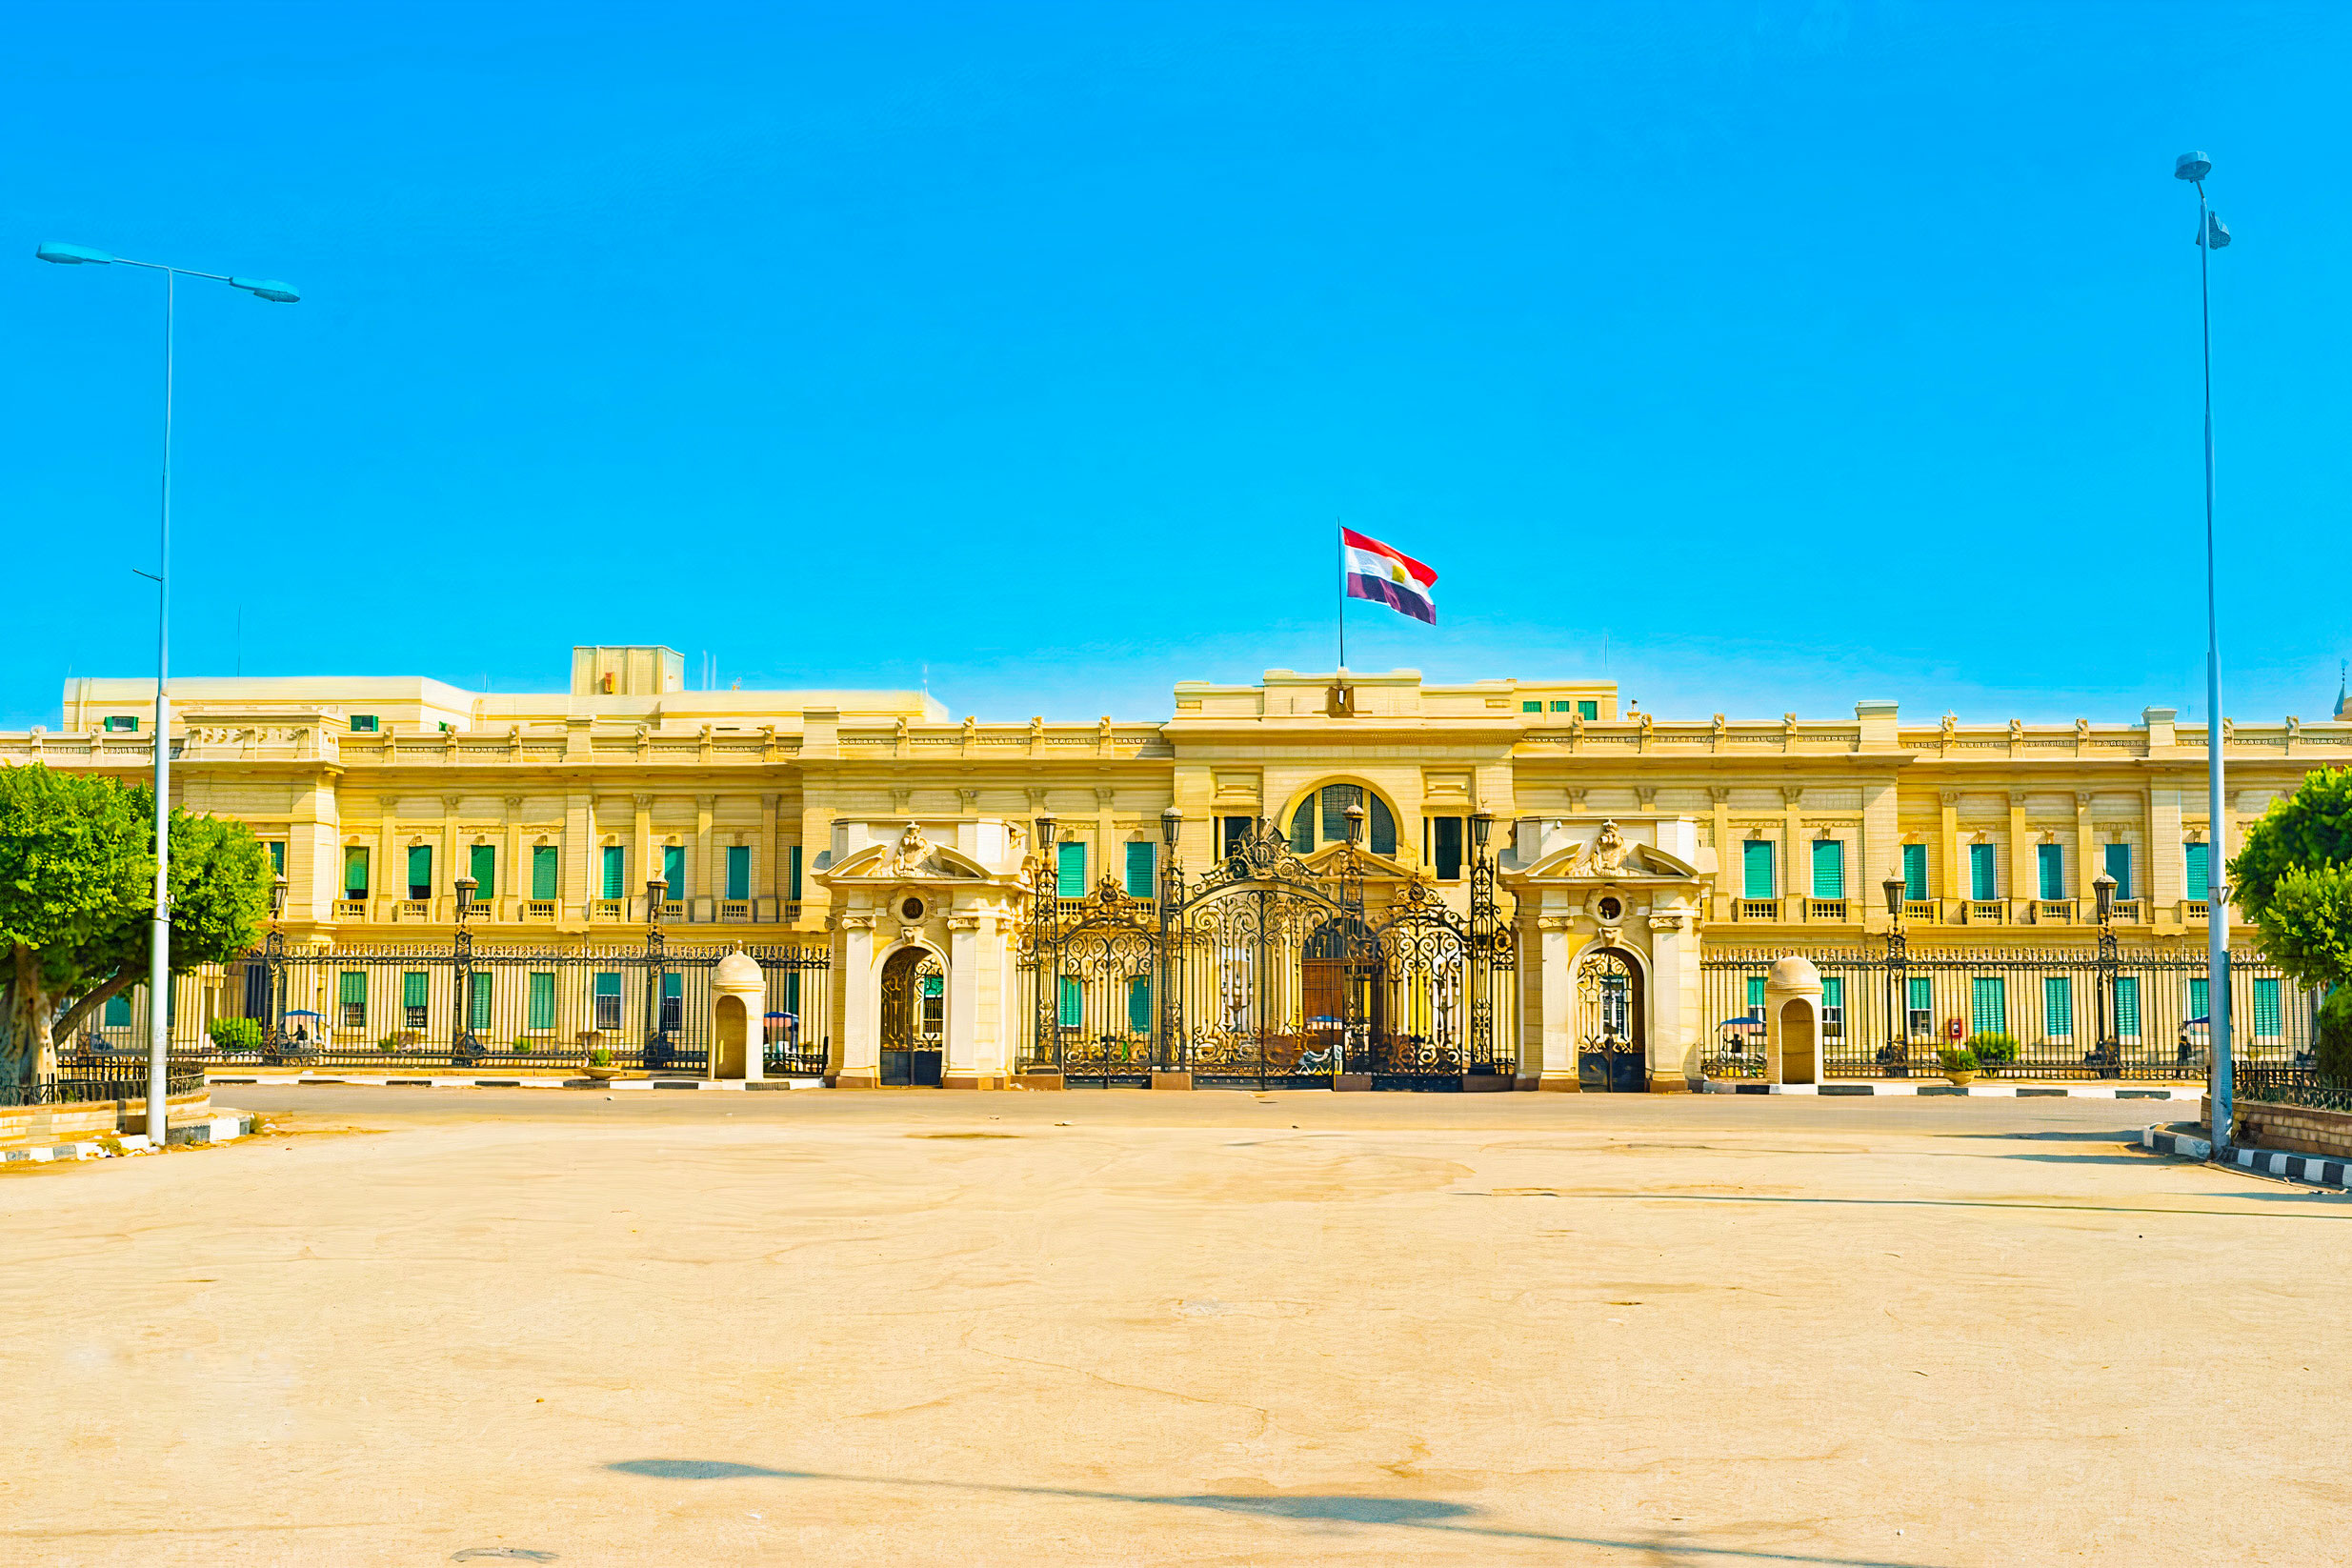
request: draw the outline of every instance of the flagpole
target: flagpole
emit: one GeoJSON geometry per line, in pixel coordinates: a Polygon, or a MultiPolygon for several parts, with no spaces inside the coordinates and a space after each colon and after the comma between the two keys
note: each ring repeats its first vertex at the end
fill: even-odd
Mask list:
{"type": "Polygon", "coordinates": [[[1344,632],[1344,619],[1346,597],[1346,582],[1344,531],[1339,519],[1335,518],[1335,538],[1337,562],[1342,569],[1338,576],[1337,624],[1338,635],[1338,664],[1337,673],[1343,674],[1346,668],[1344,632]]]}

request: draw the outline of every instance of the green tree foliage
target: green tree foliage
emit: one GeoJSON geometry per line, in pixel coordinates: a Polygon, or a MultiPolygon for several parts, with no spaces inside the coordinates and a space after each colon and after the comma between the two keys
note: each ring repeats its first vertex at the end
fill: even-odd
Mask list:
{"type": "MultiPolygon", "coordinates": [[[[55,1044],[110,997],[148,977],[151,946],[153,848],[151,790],[102,778],[58,772],[38,765],[0,770],[0,937],[10,962],[4,977],[6,1038],[0,1040],[0,1083],[55,1071],[55,1044]]],[[[266,851],[244,824],[174,811],[171,817],[171,973],[188,975],[203,964],[231,960],[252,947],[268,915],[273,873],[266,851]]]]}
{"type": "Polygon", "coordinates": [[[2321,1008],[2314,1049],[2320,1072],[2342,1079],[2352,1079],[2352,768],[2313,772],[2292,795],[2275,803],[2249,831],[2243,851],[2229,863],[2233,902],[2256,921],[2264,953],[2297,984],[2331,992],[2321,1008]]]}
{"type": "Polygon", "coordinates": [[[2341,1081],[2352,1082],[2352,984],[2337,988],[2321,1008],[2315,1038],[2316,1066],[2321,1073],[2341,1081]]]}
{"type": "Polygon", "coordinates": [[[2259,923],[2285,879],[2295,871],[2331,867],[2352,868],[2352,767],[2312,772],[2293,794],[2273,803],[2263,816],[2249,829],[2241,853],[2227,864],[2232,903],[2259,923]]]}

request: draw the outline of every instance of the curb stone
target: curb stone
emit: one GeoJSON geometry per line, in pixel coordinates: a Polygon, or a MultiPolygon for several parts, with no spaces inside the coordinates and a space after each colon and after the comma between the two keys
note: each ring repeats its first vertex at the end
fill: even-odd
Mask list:
{"type": "MultiPolygon", "coordinates": [[[[0,1163],[78,1160],[153,1153],[154,1149],[149,1135],[143,1133],[92,1139],[82,1139],[51,1146],[0,1150],[0,1163]]],[[[256,1118],[248,1113],[213,1116],[201,1121],[168,1128],[168,1143],[175,1145],[210,1145],[250,1136],[256,1130],[256,1118]]]]}
{"type": "Polygon", "coordinates": [[[585,1078],[533,1077],[527,1078],[466,1075],[207,1075],[208,1085],[407,1087],[413,1088],[486,1088],[644,1092],[653,1090],[730,1092],[822,1088],[822,1079],[812,1077],[714,1080],[694,1078],[658,1077],[603,1080],[585,1078]]]}
{"type": "Polygon", "coordinates": [[[1717,1094],[1814,1096],[1825,1096],[1998,1097],[2005,1098],[2069,1097],[2130,1100],[2201,1100],[2203,1087],[2097,1085],[1975,1084],[1964,1087],[1946,1083],[1835,1082],[1822,1084],[1778,1084],[1739,1080],[1706,1079],[1703,1092],[1717,1094]]]}
{"type": "MultiPolygon", "coordinates": [[[[2347,1176],[2352,1175],[2352,1160],[2258,1149],[2227,1150],[2218,1162],[2302,1183],[2342,1188],[2348,1186],[2347,1176]]],[[[2210,1140],[2149,1125],[2141,1134],[2141,1145],[2159,1154],[2205,1161],[2216,1160],[2210,1140]]]]}

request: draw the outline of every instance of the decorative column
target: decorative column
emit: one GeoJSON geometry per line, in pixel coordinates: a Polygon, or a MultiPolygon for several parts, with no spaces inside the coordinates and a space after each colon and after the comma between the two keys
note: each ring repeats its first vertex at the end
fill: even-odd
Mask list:
{"type": "Polygon", "coordinates": [[[764,922],[780,920],[784,851],[777,838],[778,795],[770,792],[761,795],[762,810],[761,826],[755,849],[755,882],[762,903],[754,911],[754,918],[764,922]]]}
{"type": "Polygon", "coordinates": [[[1793,922],[1804,919],[1805,906],[1803,892],[1809,890],[1797,852],[1804,844],[1801,808],[1803,790],[1802,786],[1781,786],[1784,805],[1783,848],[1779,889],[1782,903],[1782,919],[1793,922]]]}
{"type": "Polygon", "coordinates": [[[440,848],[434,868],[434,892],[430,905],[433,918],[438,919],[446,910],[453,919],[455,879],[470,874],[459,864],[460,847],[459,819],[461,797],[453,794],[443,796],[444,810],[440,848]],[[452,889],[449,895],[440,894],[438,890],[445,887],[452,889]]]}
{"type": "Polygon", "coordinates": [[[1950,917],[1953,900],[1966,898],[1968,891],[1963,881],[1957,811],[1960,794],[1956,791],[1946,790],[1940,793],[1940,819],[1937,872],[1940,917],[1950,917]]]}
{"type": "MultiPolygon", "coordinates": [[[[653,795],[645,794],[633,794],[633,843],[630,876],[624,880],[624,895],[633,901],[642,898],[646,883],[661,870],[659,859],[653,852],[650,819],[653,795]]],[[[652,917],[658,913],[648,911],[645,915],[652,917]]]]}
{"type": "Polygon", "coordinates": [[[1651,1093],[1687,1093],[1698,1072],[1699,1021],[1691,1011],[1697,1002],[1697,943],[1687,935],[1685,917],[1679,912],[1650,915],[1652,974],[1649,977],[1648,1086],[1651,1093]]]}
{"type": "Polygon", "coordinates": [[[1709,786],[1717,863],[1710,917],[1718,923],[1730,921],[1738,870],[1731,856],[1731,851],[1735,846],[1730,820],[1729,786],[1709,786]]]}
{"type": "Polygon", "coordinates": [[[873,1089],[879,1085],[878,998],[874,955],[874,915],[859,914],[839,915],[836,927],[842,934],[842,959],[841,1057],[832,1086],[846,1089],[873,1089]]]}
{"type": "Polygon", "coordinates": [[[950,953],[947,981],[946,1055],[942,1083],[945,1088],[981,1089],[1001,1087],[1001,1081],[984,1071],[977,1057],[981,915],[963,914],[948,916],[950,953]]]}
{"type": "Polygon", "coordinates": [[[694,834],[691,855],[693,869],[690,873],[694,900],[685,913],[689,920],[709,921],[716,918],[716,900],[720,888],[714,871],[714,838],[713,830],[714,795],[698,794],[695,797],[696,812],[694,834]]]}
{"type": "Polygon", "coordinates": [[[530,895],[528,856],[524,851],[522,814],[523,797],[503,797],[505,843],[497,891],[497,904],[490,914],[493,920],[511,921],[520,917],[522,900],[530,895]]]}
{"type": "Polygon", "coordinates": [[[1542,915],[1537,920],[1540,945],[1541,1052],[1538,1088],[1544,1091],[1579,1092],[1573,1035],[1575,994],[1571,959],[1578,941],[1571,915],[1542,915]]]}

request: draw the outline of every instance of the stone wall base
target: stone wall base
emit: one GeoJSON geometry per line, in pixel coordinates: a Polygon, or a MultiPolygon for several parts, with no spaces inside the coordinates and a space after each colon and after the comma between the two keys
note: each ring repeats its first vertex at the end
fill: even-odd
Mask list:
{"type": "Polygon", "coordinates": [[[1689,1079],[1679,1072],[1670,1074],[1652,1072],[1648,1075],[1648,1091],[1653,1094],[1681,1094],[1691,1092],[1692,1086],[1689,1079]]]}
{"type": "Polygon", "coordinates": [[[2235,1139],[2240,1145],[2341,1158],[2352,1158],[2352,1114],[2301,1106],[2238,1101],[2235,1106],[2235,1139]]]}
{"type": "Polygon", "coordinates": [[[1155,1090],[1173,1090],[1189,1091],[1194,1088],[1193,1075],[1189,1071],[1165,1071],[1156,1070],[1151,1075],[1150,1087],[1155,1090]]]}
{"type": "Polygon", "coordinates": [[[1056,1071],[1032,1071],[1018,1073],[1014,1079],[1015,1087],[1035,1091],[1062,1091],[1067,1088],[1063,1074],[1056,1071]]]}
{"type": "Polygon", "coordinates": [[[1461,1090],[1466,1093],[1507,1092],[1518,1087],[1518,1080],[1499,1074],[1470,1074],[1464,1075],[1461,1081],[1461,1090]]]}

